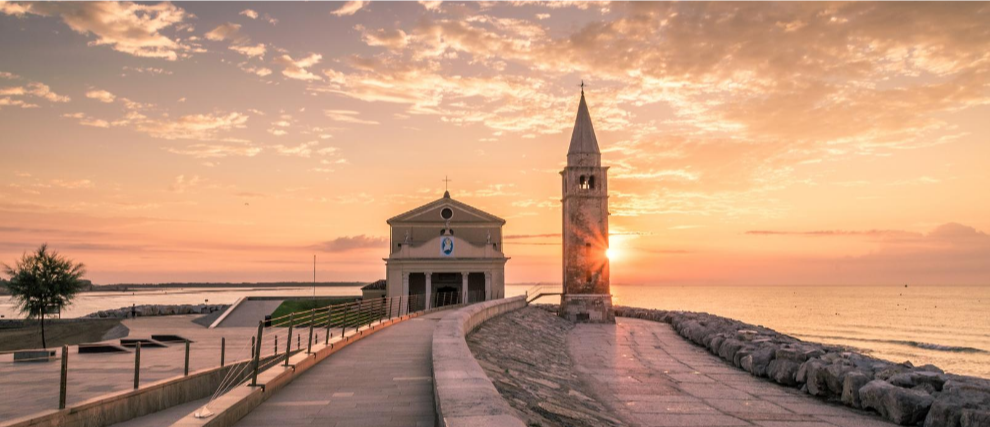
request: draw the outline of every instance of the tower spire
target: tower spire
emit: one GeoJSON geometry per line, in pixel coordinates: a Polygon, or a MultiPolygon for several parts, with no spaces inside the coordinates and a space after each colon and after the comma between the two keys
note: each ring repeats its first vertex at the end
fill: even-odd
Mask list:
{"type": "Polygon", "coordinates": [[[582,80],[581,96],[577,114],[567,155],[569,165],[578,166],[576,165],[600,166],[600,151],[587,104],[584,93],[584,84],[582,80]]]}

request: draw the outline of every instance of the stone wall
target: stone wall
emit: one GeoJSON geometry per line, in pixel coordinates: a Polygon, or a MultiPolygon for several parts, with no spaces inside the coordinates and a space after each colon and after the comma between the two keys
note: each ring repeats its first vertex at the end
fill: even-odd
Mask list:
{"type": "Polygon", "coordinates": [[[918,425],[926,427],[990,427],[990,380],[949,374],[932,365],[914,366],[910,362],[894,363],[867,356],[842,347],[805,342],[769,329],[705,313],[679,312],[615,306],[615,315],[669,323],[683,337],[696,344],[704,347],[724,360],[756,376],[763,377],[782,385],[799,388],[809,394],[853,407],[875,411],[888,420],[901,425],[918,425]]]}
{"type": "MultiPolygon", "coordinates": [[[[216,312],[221,312],[229,307],[229,304],[195,304],[173,305],[140,305],[133,307],[138,317],[176,315],[199,314],[208,314],[216,312]]],[[[131,317],[132,309],[131,305],[114,309],[104,310],[88,314],[83,318],[115,318],[122,319],[131,317]]]]}

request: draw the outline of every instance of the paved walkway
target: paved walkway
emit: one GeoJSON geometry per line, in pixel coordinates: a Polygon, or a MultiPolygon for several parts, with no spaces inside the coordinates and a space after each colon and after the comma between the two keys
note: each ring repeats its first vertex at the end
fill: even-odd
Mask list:
{"type": "Polygon", "coordinates": [[[568,345],[575,367],[586,379],[599,400],[632,425],[664,427],[690,426],[835,427],[887,427],[894,426],[872,414],[826,403],[800,392],[750,375],[683,339],[667,324],[636,319],[617,318],[617,325],[578,324],[568,335],[568,345]]]}
{"type": "Polygon", "coordinates": [[[433,427],[436,420],[431,372],[432,356],[432,334],[438,320],[450,311],[439,311],[388,327],[341,350],[309,370],[239,421],[238,426],[287,426],[316,425],[332,427],[371,426],[433,427]]]}

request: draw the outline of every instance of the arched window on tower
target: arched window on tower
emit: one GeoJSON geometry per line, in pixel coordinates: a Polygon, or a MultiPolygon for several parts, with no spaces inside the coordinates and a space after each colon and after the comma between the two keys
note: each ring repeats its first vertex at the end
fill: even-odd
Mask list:
{"type": "Polygon", "coordinates": [[[579,178],[579,188],[583,190],[589,189],[588,188],[588,183],[587,178],[583,175],[582,174],[579,178]]]}
{"type": "Polygon", "coordinates": [[[593,175],[588,178],[589,189],[594,189],[595,187],[595,178],[593,175]]]}

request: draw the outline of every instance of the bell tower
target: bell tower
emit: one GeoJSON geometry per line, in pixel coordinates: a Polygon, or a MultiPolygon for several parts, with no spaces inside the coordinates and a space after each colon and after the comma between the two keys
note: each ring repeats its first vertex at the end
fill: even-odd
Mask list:
{"type": "Polygon", "coordinates": [[[560,316],[576,322],[614,323],[609,280],[609,261],[605,253],[609,246],[607,167],[601,166],[601,155],[584,94],[582,82],[581,98],[567,156],[567,166],[560,173],[562,177],[562,195],[563,293],[561,299],[560,316]]]}

